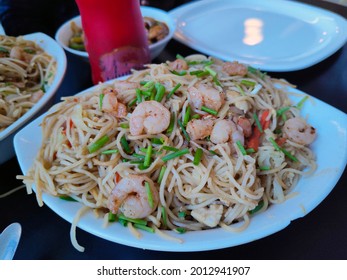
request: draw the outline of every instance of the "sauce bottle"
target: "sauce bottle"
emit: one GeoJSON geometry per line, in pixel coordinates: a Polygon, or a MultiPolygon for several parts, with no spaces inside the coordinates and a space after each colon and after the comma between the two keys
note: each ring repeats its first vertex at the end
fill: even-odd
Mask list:
{"type": "Polygon", "coordinates": [[[80,12],[86,50],[88,53],[91,67],[93,83],[95,84],[121,76],[129,74],[131,69],[143,69],[144,65],[150,62],[150,55],[148,43],[144,26],[143,18],[141,13],[139,0],[76,0],[80,12]]]}

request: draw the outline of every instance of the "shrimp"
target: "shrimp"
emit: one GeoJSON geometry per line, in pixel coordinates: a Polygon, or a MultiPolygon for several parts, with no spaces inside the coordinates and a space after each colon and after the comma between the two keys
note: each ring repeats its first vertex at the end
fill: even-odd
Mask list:
{"type": "Polygon", "coordinates": [[[230,120],[228,120],[220,119],[216,121],[215,126],[214,124],[210,137],[210,139],[213,143],[218,144],[225,143],[230,141],[234,143],[235,143],[240,140],[241,144],[244,144],[244,136],[243,132],[239,129],[238,128],[234,122],[230,120]]]}
{"type": "Polygon", "coordinates": [[[238,117],[236,121],[235,121],[239,127],[241,127],[243,133],[246,138],[251,136],[252,132],[252,126],[250,120],[245,117],[241,116],[239,117],[238,117]]]}
{"type": "Polygon", "coordinates": [[[248,70],[246,66],[236,61],[232,62],[225,62],[222,67],[224,72],[231,76],[235,76],[236,75],[241,76],[245,76],[248,72],[248,70]]]}
{"type": "Polygon", "coordinates": [[[126,116],[127,112],[126,106],[118,101],[116,94],[116,92],[113,88],[109,87],[108,87],[103,90],[104,97],[103,97],[101,109],[105,112],[109,113],[113,115],[118,118],[122,118],[126,116]]]}
{"type": "Polygon", "coordinates": [[[188,69],[188,65],[186,61],[182,59],[177,59],[172,62],[169,62],[168,64],[171,70],[179,71],[186,70],[188,69]]]}
{"type": "Polygon", "coordinates": [[[153,181],[146,176],[142,175],[130,175],[126,178],[122,178],[116,185],[113,189],[109,197],[108,202],[108,207],[111,212],[115,214],[119,211],[123,213],[126,217],[131,218],[139,219],[144,218],[151,214],[157,207],[159,201],[159,197],[158,190],[154,186],[153,181]],[[150,191],[152,195],[153,204],[150,203],[148,193],[149,193],[145,186],[145,182],[148,182],[150,187],[150,191]]]}
{"type": "Polygon", "coordinates": [[[130,118],[129,126],[131,135],[135,136],[140,135],[144,133],[149,134],[157,134],[162,132],[166,130],[170,123],[170,114],[169,110],[160,103],[156,101],[144,101],[137,105],[130,118]]]}
{"type": "Polygon", "coordinates": [[[24,51],[21,47],[16,46],[12,48],[10,52],[10,58],[21,60],[27,62],[27,63],[30,62],[33,56],[33,55],[28,53],[24,51]]]}
{"type": "Polygon", "coordinates": [[[139,87],[139,83],[135,82],[127,81],[118,80],[113,84],[113,88],[118,92],[122,92],[128,90],[135,89],[139,87]]]}
{"type": "Polygon", "coordinates": [[[307,124],[306,121],[301,118],[297,117],[293,117],[295,118],[289,119],[284,123],[283,129],[284,135],[284,136],[288,138],[290,140],[298,144],[303,145],[308,145],[312,143],[315,139],[316,135],[316,131],[315,128],[307,124]]]}
{"type": "Polygon", "coordinates": [[[196,140],[203,139],[211,134],[211,132],[213,128],[214,121],[211,119],[194,119],[190,121],[189,121],[187,125],[186,130],[192,140],[196,140]]]}
{"type": "Polygon", "coordinates": [[[209,108],[217,111],[220,109],[224,102],[224,93],[212,87],[205,84],[200,83],[196,86],[193,86],[188,88],[188,94],[190,101],[190,102],[195,108],[200,110],[201,106],[205,106],[209,108]]]}

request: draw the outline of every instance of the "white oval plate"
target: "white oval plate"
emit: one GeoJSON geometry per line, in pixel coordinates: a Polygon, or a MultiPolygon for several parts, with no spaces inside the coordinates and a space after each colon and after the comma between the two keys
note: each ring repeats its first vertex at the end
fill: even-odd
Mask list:
{"type": "Polygon", "coordinates": [[[170,13],[176,22],[175,39],[188,46],[203,53],[228,61],[236,60],[266,71],[278,72],[299,70],[313,65],[323,60],[334,53],[347,42],[347,20],[339,15],[323,9],[298,2],[279,0],[205,0],[203,1],[195,1],[173,9],[170,13]]]}
{"type": "MultiPolygon", "coordinates": [[[[264,237],[279,231],[289,225],[291,221],[304,216],[314,209],[332,190],[341,176],[347,161],[347,115],[335,108],[311,96],[302,109],[303,116],[309,116],[309,121],[317,130],[318,136],[312,147],[317,157],[318,168],[313,176],[301,179],[294,190],[298,194],[280,205],[273,205],[266,211],[251,218],[251,222],[248,228],[240,233],[230,233],[220,228],[215,229],[177,234],[171,231],[167,234],[183,239],[183,243],[179,244],[162,238],[155,234],[142,231],[143,237],[138,239],[131,234],[128,229],[115,222],[104,229],[102,218],[97,219],[94,214],[90,212],[83,216],[77,226],[90,233],[110,241],[134,247],[162,251],[179,251],[184,252],[209,250],[230,247],[250,242],[264,237]],[[334,139],[333,146],[330,139],[334,139]]],[[[16,134],[14,140],[15,149],[22,172],[26,174],[33,162],[40,148],[42,137],[40,124],[47,113],[32,122],[16,134]]],[[[43,193],[43,199],[45,204],[64,219],[71,223],[82,204],[75,202],[69,202],[43,193]]],[[[295,105],[302,97],[293,97],[292,100],[295,105]]],[[[77,94],[79,95],[95,89],[98,85],[77,94]]],[[[293,89],[292,92],[303,94],[303,92],[293,89]]]]}
{"type": "Polygon", "coordinates": [[[56,72],[53,81],[46,91],[42,98],[29,110],[22,116],[4,130],[0,132],[0,165],[15,155],[14,154],[13,141],[14,133],[16,132],[26,124],[52,105],[54,96],[61,84],[65,75],[67,64],[66,56],[64,51],[54,39],[44,33],[38,32],[30,34],[22,35],[24,39],[36,42],[44,51],[55,59],[57,63],[56,72]]]}

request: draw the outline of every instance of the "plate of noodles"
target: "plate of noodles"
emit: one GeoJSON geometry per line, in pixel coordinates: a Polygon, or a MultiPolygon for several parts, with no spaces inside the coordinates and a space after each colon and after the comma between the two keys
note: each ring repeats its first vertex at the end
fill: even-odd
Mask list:
{"type": "Polygon", "coordinates": [[[250,242],[272,234],[288,226],[291,221],[304,216],[315,208],[332,190],[343,172],[347,159],[346,114],[298,90],[286,81],[272,78],[261,71],[237,62],[224,62],[214,58],[198,54],[185,57],[178,56],[175,61],[159,64],[150,64],[145,70],[135,71],[124,79],[97,85],[74,96],[68,97],[17,133],[14,140],[16,153],[23,174],[16,177],[25,183],[29,194],[34,189],[39,205],[45,204],[71,224],[71,241],[76,250],[84,251],[83,245],[77,242],[76,227],[110,241],[139,248],[163,251],[200,251],[230,247],[250,242]],[[332,146],[331,139],[336,139],[332,146]]]}
{"type": "Polygon", "coordinates": [[[42,33],[35,33],[17,37],[0,35],[0,141],[0,164],[14,156],[13,138],[16,131],[18,130],[31,119],[37,116],[52,105],[52,98],[60,85],[64,76],[66,69],[66,57],[62,48],[50,37],[42,33]]]}

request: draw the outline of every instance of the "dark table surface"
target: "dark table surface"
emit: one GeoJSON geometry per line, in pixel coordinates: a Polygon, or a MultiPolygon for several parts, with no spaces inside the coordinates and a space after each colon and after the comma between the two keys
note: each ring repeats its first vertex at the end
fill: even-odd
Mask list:
{"type": "MultiPolygon", "coordinates": [[[[47,206],[39,207],[36,201],[35,195],[27,195],[24,189],[18,191],[5,198],[0,199],[0,233],[9,223],[18,222],[22,225],[22,234],[18,248],[14,258],[18,260],[67,259],[182,259],[274,259],[297,260],[312,259],[347,259],[347,174],[346,169],[333,190],[323,202],[311,212],[304,217],[293,221],[288,227],[274,234],[256,241],[230,248],[210,251],[186,253],[163,252],[138,249],[110,242],[78,229],[77,236],[79,243],[86,247],[85,253],[80,253],[72,246],[69,234],[71,225],[52,211],[47,206]]],[[[325,60],[311,67],[299,71],[280,73],[268,73],[272,76],[284,78],[297,85],[299,89],[347,113],[347,45],[344,45],[341,49],[325,60]]],[[[68,62],[68,67],[66,75],[58,93],[56,101],[62,96],[72,95],[92,85],[90,75],[89,65],[74,56],[67,54],[68,62]]],[[[0,192],[3,193],[22,184],[15,177],[21,173],[16,157],[0,166],[0,173],[1,183],[0,192]]],[[[154,62],[161,62],[174,59],[176,54],[187,55],[197,52],[172,39],[166,48],[154,62]]],[[[347,7],[317,0],[307,1],[301,1],[328,9],[346,17],[347,13],[347,7]]],[[[167,10],[173,7],[163,6],[167,10]]]]}

